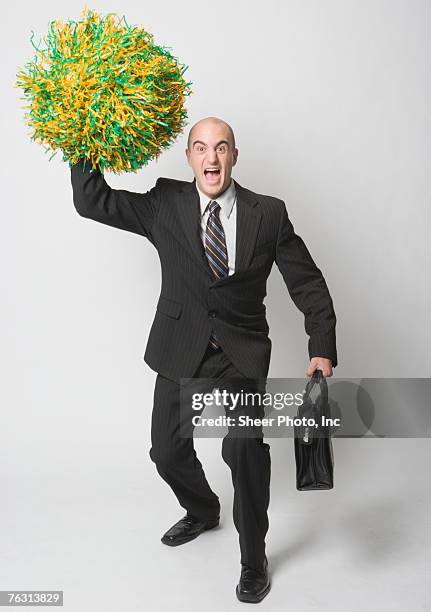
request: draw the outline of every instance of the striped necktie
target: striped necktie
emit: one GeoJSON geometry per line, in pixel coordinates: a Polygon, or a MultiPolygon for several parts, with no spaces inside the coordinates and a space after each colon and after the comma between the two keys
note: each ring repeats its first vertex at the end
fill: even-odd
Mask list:
{"type": "MultiPolygon", "coordinates": [[[[209,201],[209,215],[206,228],[204,244],[206,256],[215,280],[227,276],[229,271],[228,264],[228,259],[225,236],[222,224],[219,217],[220,205],[215,201],[209,201]]],[[[216,349],[220,346],[214,333],[213,332],[208,342],[216,349]]]]}

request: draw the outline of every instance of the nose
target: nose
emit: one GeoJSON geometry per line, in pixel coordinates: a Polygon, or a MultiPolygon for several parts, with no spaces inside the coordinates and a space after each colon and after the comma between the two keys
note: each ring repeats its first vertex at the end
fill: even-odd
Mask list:
{"type": "Polygon", "coordinates": [[[217,163],[217,157],[216,150],[214,149],[209,148],[208,157],[208,162],[211,164],[216,165],[217,163]]]}

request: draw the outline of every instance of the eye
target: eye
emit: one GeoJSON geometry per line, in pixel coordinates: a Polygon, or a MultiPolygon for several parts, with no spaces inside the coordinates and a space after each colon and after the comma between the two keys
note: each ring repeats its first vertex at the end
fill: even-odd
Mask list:
{"type": "Polygon", "coordinates": [[[223,153],[227,150],[226,149],[225,145],[220,145],[219,147],[219,151],[223,153]]]}

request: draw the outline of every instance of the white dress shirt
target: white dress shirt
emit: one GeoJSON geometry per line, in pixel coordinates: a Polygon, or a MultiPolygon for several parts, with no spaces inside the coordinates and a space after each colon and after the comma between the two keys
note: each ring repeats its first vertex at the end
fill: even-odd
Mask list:
{"type": "MultiPolygon", "coordinates": [[[[229,275],[233,274],[235,270],[236,238],[236,191],[233,179],[231,179],[231,182],[227,189],[219,196],[215,200],[220,206],[219,218],[222,224],[225,235],[228,260],[229,275]]],[[[200,197],[201,223],[201,238],[204,245],[207,222],[209,215],[209,210],[208,206],[211,199],[200,190],[196,181],[196,187],[200,197]]]]}

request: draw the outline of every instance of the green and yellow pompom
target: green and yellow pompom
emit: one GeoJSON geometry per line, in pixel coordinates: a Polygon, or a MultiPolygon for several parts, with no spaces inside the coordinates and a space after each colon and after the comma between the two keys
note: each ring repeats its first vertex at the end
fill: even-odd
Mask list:
{"type": "Polygon", "coordinates": [[[187,113],[184,105],[186,96],[191,95],[190,84],[182,77],[187,68],[170,53],[169,49],[155,44],[153,35],[139,27],[129,26],[124,19],[110,13],[104,17],[88,9],[83,10],[80,21],[51,21],[42,49],[32,43],[36,50],[35,58],[18,71],[16,86],[23,89],[26,102],[26,121],[32,130],[31,138],[53,152],[50,159],[61,149],[64,161],[72,165],[82,158],[88,159],[93,165],[115,173],[134,172],[159,156],[163,149],[167,148],[184,129],[187,113]]]}

